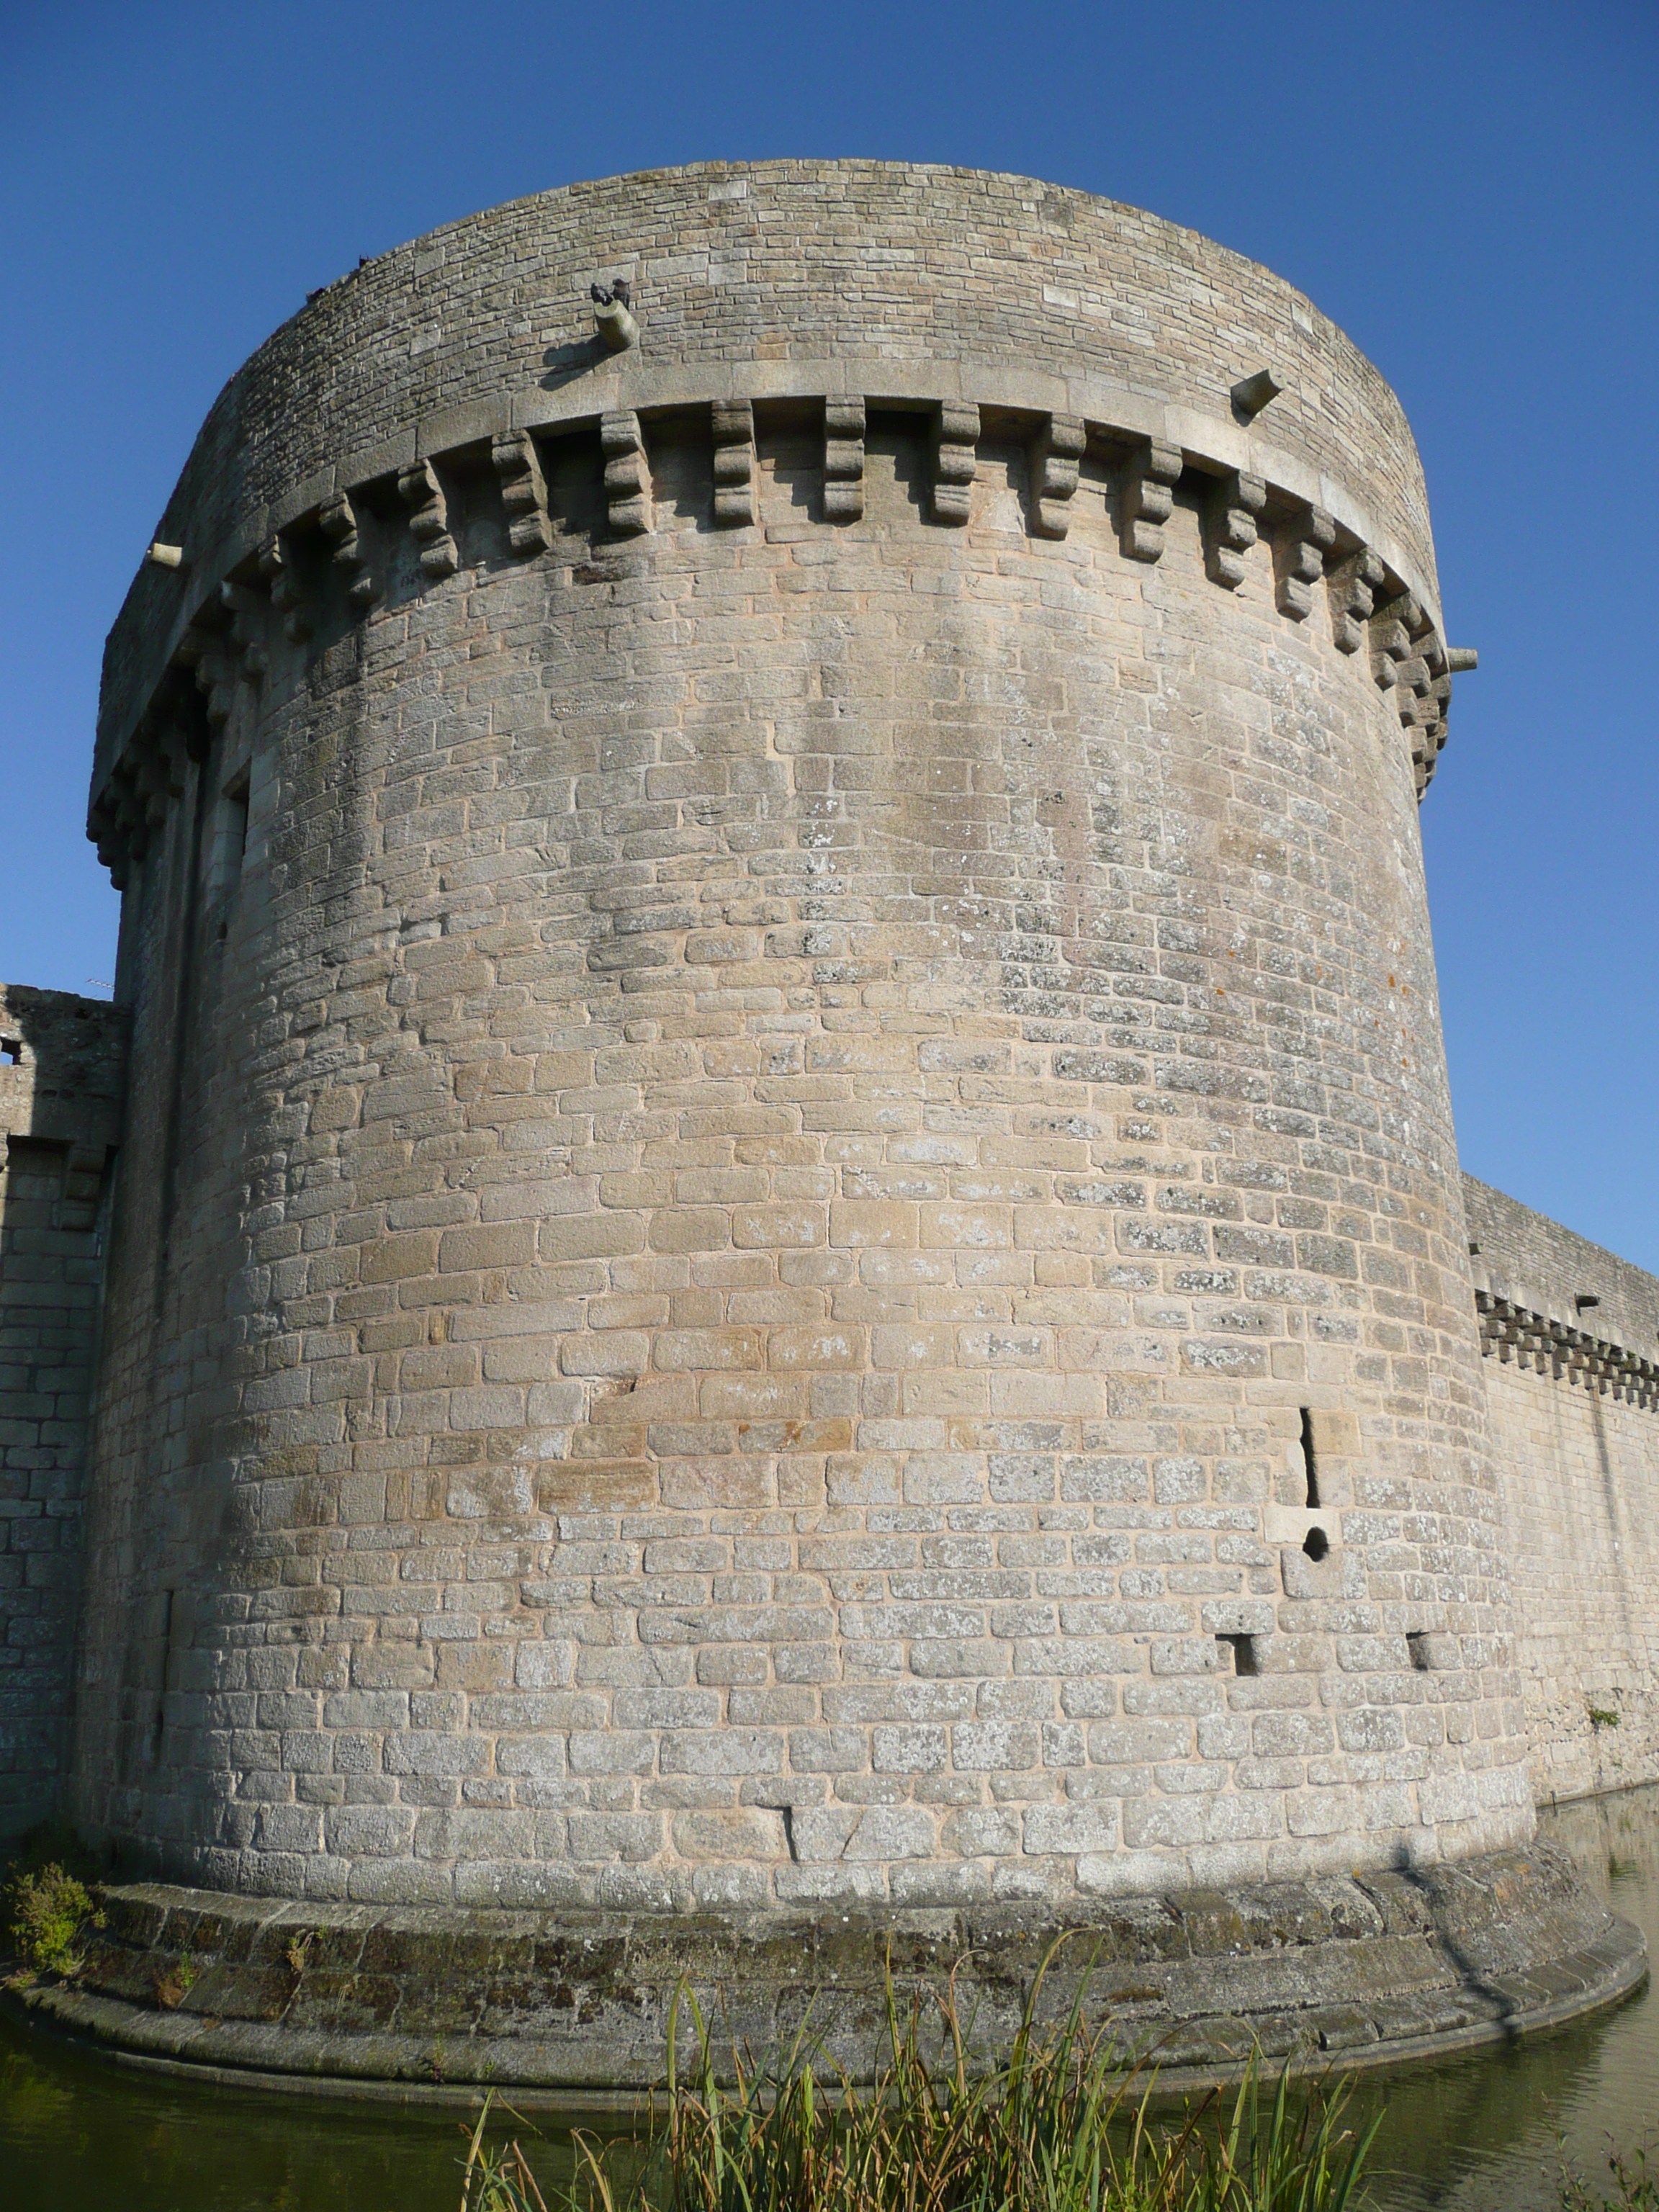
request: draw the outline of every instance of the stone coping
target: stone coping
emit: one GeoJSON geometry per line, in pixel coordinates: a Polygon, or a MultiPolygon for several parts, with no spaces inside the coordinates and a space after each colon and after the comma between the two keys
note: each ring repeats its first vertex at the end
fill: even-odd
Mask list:
{"type": "Polygon", "coordinates": [[[1647,1978],[1644,1938],[1589,1894],[1565,1853],[1537,1844],[1453,1864],[1071,1905],[793,1917],[497,1911],[305,1904],[147,1883],[104,1891],[106,1918],[76,1984],[36,1985],[19,1999],[30,2016],[112,2048],[129,2061],[240,2083],[416,2101],[463,2099],[489,2085],[553,2111],[628,2108],[665,2079],[668,2016],[683,1982],[717,2026],[722,2048],[788,2049],[803,2032],[855,2080],[869,2078],[886,2014],[888,1976],[901,2010],[930,2003],[952,1972],[971,2051],[1004,2052],[1049,1950],[1060,1937],[1038,1995],[1039,2018],[1063,2018],[1084,1980],[1085,2008],[1174,2090],[1237,2076],[1253,2048],[1298,2072],[1392,2063],[1515,2039],[1618,2002],[1647,1978]]]}

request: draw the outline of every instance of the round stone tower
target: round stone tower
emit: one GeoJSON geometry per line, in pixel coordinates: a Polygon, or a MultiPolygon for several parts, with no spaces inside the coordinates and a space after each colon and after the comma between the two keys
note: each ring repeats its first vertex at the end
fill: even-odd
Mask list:
{"type": "Polygon", "coordinates": [[[125,896],[118,994],[132,1007],[132,1091],[112,1239],[71,1802],[82,1827],[170,1879],[270,1899],[675,1911],[1042,1903],[1460,1860],[1526,1843],[1533,1826],[1416,812],[1444,735],[1451,678],[1419,463],[1396,399],[1340,331],[1266,269],[1146,214],[1018,179],[867,162],[693,167],[549,192],[453,225],[318,292],[228,386],[204,426],[109,645],[90,821],[125,896]]]}

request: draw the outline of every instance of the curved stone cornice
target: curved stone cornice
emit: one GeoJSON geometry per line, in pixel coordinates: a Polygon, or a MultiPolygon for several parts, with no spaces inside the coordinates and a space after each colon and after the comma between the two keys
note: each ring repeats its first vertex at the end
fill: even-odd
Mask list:
{"type": "MultiPolygon", "coordinates": [[[[960,481],[955,507],[935,500],[935,521],[965,520],[975,446],[987,416],[1033,453],[1028,525],[1034,537],[1061,536],[1085,449],[1112,465],[1126,554],[1158,561],[1173,484],[1184,469],[1213,480],[1206,514],[1206,571],[1225,589],[1240,580],[1237,556],[1262,537],[1273,542],[1279,612],[1296,623],[1313,613],[1312,584],[1328,583],[1334,640],[1393,695],[1412,744],[1420,796],[1445,741],[1451,674],[1432,587],[1402,545],[1353,491],[1253,429],[1081,376],[1002,372],[951,362],[921,368],[827,361],[653,366],[629,356],[556,387],[511,391],[421,420],[395,439],[349,453],[265,506],[245,510],[214,546],[191,549],[173,586],[173,610],[137,682],[106,701],[94,772],[88,831],[119,877],[124,854],[142,849],[144,823],[177,787],[187,744],[161,700],[171,672],[191,668],[212,725],[227,720],[235,676],[259,681],[269,658],[260,631],[267,601],[295,642],[310,635],[288,550],[294,533],[318,528],[330,542],[354,615],[372,607],[379,591],[359,556],[355,501],[372,487],[394,481],[419,550],[422,586],[440,582],[466,562],[450,532],[439,468],[488,453],[501,483],[514,555],[534,559],[549,550],[538,447],[562,434],[602,434],[611,538],[649,531],[647,447],[652,419],[707,408],[714,449],[746,484],[752,469],[755,407],[808,404],[825,408],[825,482],[838,484],[820,526],[851,520],[847,431],[872,409],[933,416],[935,473],[954,465],[960,481]],[[942,445],[964,458],[941,465],[942,445]]],[[[716,524],[751,523],[752,495],[718,494],[716,524]]]]}

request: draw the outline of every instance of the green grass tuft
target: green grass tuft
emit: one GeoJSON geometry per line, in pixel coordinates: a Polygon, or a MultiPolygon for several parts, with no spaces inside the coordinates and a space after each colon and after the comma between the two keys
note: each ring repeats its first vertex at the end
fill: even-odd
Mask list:
{"type": "Polygon", "coordinates": [[[80,1941],[88,1927],[103,1927],[106,1917],[82,1882],[55,1862],[49,1861],[32,1869],[13,1872],[2,1892],[7,1936],[21,1966],[30,1974],[49,1973],[70,1979],[79,1971],[82,1962],[80,1941]]]}
{"type": "MultiPolygon", "coordinates": [[[[1151,2080],[1131,2070],[1106,2032],[1083,2021],[1081,1994],[1060,2027],[1043,2030],[1035,2020],[1041,1976],[1005,2061],[988,2075],[972,2070],[951,1991],[939,1999],[937,2017],[900,2019],[889,1989],[887,2031],[875,2081],[859,2092],[838,2069],[822,2069],[805,2038],[775,2063],[757,2067],[735,2052],[727,2068],[718,2065],[708,2024],[683,1987],[671,2023],[665,2122],[649,2144],[604,2144],[578,2135],[578,2176],[559,2199],[555,2212],[1347,2212],[1356,2197],[1377,2121],[1356,2139],[1340,2126],[1347,2087],[1291,2098],[1286,2077],[1270,2091],[1253,2063],[1237,2091],[1205,2097],[1173,2126],[1152,2118],[1151,2080]],[[682,2006],[696,2032],[696,2057],[682,2077],[677,2031],[682,2006]]],[[[485,2145],[489,2100],[471,2137],[461,2212],[547,2212],[517,2142],[494,2154],[485,2145]]]]}

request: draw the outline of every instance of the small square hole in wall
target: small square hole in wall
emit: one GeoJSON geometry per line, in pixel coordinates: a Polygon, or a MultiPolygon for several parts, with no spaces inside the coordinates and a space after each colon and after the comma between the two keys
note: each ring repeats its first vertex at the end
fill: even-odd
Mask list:
{"type": "Polygon", "coordinates": [[[1238,1676],[1255,1676],[1259,1672],[1259,1668],[1255,1637],[1247,1633],[1220,1633],[1215,1638],[1218,1647],[1231,1648],[1234,1674],[1238,1676]]]}
{"type": "Polygon", "coordinates": [[[21,1065],[22,1060],[22,1048],[20,1038],[0,1037],[0,1064],[21,1065]]]}
{"type": "Polygon", "coordinates": [[[1407,1639],[1413,1668],[1419,1671],[1430,1671],[1431,1664],[1429,1650],[1429,1642],[1427,1632],[1407,1632],[1407,1639]]]}

